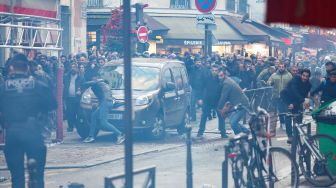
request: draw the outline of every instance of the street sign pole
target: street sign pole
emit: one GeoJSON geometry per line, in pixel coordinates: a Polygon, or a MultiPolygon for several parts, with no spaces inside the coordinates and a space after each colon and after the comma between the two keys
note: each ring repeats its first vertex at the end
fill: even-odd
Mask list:
{"type": "Polygon", "coordinates": [[[195,0],[195,4],[197,9],[202,13],[204,14],[200,15],[197,15],[196,17],[197,25],[204,25],[204,29],[205,33],[204,38],[204,55],[208,55],[211,56],[212,52],[212,29],[215,29],[216,24],[215,23],[215,16],[210,12],[216,7],[217,1],[218,0],[195,0]]]}
{"type": "Polygon", "coordinates": [[[207,47],[208,49],[208,24],[205,24],[204,29],[205,27],[204,32],[205,30],[204,41],[204,50],[203,54],[206,55],[207,55],[208,51],[207,47]]]}
{"type": "Polygon", "coordinates": [[[207,50],[208,50],[207,55],[209,55],[209,58],[211,56],[212,52],[212,32],[213,31],[209,30],[208,29],[207,34],[208,45],[207,50]]]}
{"type": "Polygon", "coordinates": [[[123,32],[123,39],[124,59],[124,63],[125,85],[125,109],[124,120],[126,128],[126,135],[124,151],[125,151],[125,188],[133,188],[133,150],[132,127],[133,129],[132,122],[132,96],[131,69],[131,21],[130,0],[123,0],[123,29],[127,32],[123,32]]]}

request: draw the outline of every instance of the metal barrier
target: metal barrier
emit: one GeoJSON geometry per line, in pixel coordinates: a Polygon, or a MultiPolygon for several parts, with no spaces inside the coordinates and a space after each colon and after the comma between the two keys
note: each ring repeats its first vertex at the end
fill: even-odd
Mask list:
{"type": "Polygon", "coordinates": [[[271,104],[272,96],[272,91],[273,87],[269,86],[270,87],[263,87],[254,89],[246,90],[244,92],[249,99],[250,104],[250,108],[254,110],[259,106],[267,110],[269,110],[271,104]]]}
{"type": "MultiPolygon", "coordinates": [[[[156,180],[155,178],[156,174],[156,167],[152,166],[154,167],[150,167],[134,171],[133,174],[134,175],[142,174],[144,173],[148,173],[148,175],[147,175],[144,183],[142,187],[143,188],[155,188],[156,180]]],[[[125,179],[125,174],[120,174],[122,175],[118,175],[109,177],[105,177],[104,180],[104,188],[116,188],[115,184],[113,182],[117,180],[124,179],[125,179]]]]}

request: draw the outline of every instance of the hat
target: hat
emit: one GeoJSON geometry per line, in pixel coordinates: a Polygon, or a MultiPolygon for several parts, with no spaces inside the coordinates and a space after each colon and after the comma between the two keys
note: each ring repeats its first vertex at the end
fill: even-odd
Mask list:
{"type": "Polygon", "coordinates": [[[327,61],[331,61],[331,60],[330,56],[325,56],[324,60],[327,61]]]}

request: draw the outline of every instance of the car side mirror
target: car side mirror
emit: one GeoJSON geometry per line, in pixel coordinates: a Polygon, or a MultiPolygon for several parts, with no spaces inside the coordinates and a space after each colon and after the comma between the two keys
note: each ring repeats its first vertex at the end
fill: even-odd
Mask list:
{"type": "Polygon", "coordinates": [[[165,91],[171,91],[175,90],[176,86],[175,88],[175,83],[171,82],[167,82],[165,87],[165,91]]]}

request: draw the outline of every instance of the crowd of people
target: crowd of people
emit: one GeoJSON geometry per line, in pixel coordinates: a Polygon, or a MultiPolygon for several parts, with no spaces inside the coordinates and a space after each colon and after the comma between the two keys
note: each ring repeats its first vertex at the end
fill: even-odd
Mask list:
{"type": "MultiPolygon", "coordinates": [[[[232,106],[241,105],[252,108],[251,101],[246,93],[250,90],[261,88],[267,86],[273,88],[268,102],[272,104],[268,110],[278,113],[281,127],[286,130],[289,144],[292,139],[292,121],[282,114],[289,111],[294,113],[302,111],[306,108],[316,108],[320,105],[336,99],[336,65],[328,55],[322,58],[305,56],[292,60],[285,58],[266,57],[251,55],[242,56],[235,54],[204,56],[197,54],[186,53],[182,56],[173,53],[163,58],[178,59],[184,63],[189,76],[190,85],[192,89],[192,94],[190,111],[191,121],[196,121],[198,107],[202,108],[197,137],[203,137],[207,119],[218,118],[218,128],[222,138],[228,138],[225,123],[227,118],[234,134],[247,133],[251,130],[240,123],[246,113],[244,108],[232,111],[232,106]]],[[[56,82],[59,70],[64,70],[63,96],[65,115],[68,125],[67,132],[73,132],[77,125],[81,95],[89,86],[100,101],[91,116],[90,135],[83,141],[88,143],[93,142],[98,120],[118,136],[117,143],[122,144],[125,138],[123,134],[107,121],[107,110],[111,105],[111,90],[99,76],[99,70],[105,63],[118,58],[118,53],[100,51],[88,56],[84,53],[80,53],[74,56],[49,57],[38,52],[33,58],[29,59],[24,54],[16,54],[7,61],[0,77],[1,86],[0,91],[0,111],[2,126],[6,129],[7,135],[5,153],[7,162],[13,178],[12,182],[18,186],[24,184],[23,173],[23,158],[17,159],[27,153],[28,158],[36,158],[39,172],[43,178],[46,152],[41,132],[38,128],[34,133],[34,138],[24,133],[41,124],[41,113],[45,114],[56,108],[56,102],[53,96],[56,92],[56,82]],[[25,129],[16,129],[23,126],[25,129]],[[19,146],[23,150],[18,150],[19,146]]],[[[151,54],[144,55],[144,57],[162,57],[161,55],[151,54]]],[[[39,184],[43,185],[43,179],[39,179],[39,184]]],[[[301,116],[295,121],[303,121],[301,116]]]]}
{"type": "MultiPolygon", "coordinates": [[[[210,56],[203,56],[199,53],[193,55],[187,52],[182,55],[173,53],[168,55],[162,55],[145,53],[141,55],[145,58],[160,58],[177,59],[184,62],[189,78],[192,89],[191,110],[190,108],[191,121],[196,121],[197,108],[201,108],[202,113],[199,124],[198,137],[202,137],[204,132],[207,119],[218,118],[218,128],[221,134],[222,138],[226,138],[227,134],[225,126],[225,118],[228,118],[233,131],[236,134],[249,131],[245,127],[239,124],[240,120],[245,116],[245,112],[232,112],[225,114],[233,106],[239,103],[251,107],[247,91],[265,87],[272,87],[272,92],[269,98],[271,105],[269,110],[281,113],[289,110],[297,112],[301,109],[303,102],[308,103],[312,109],[321,103],[329,101],[336,98],[334,83],[335,65],[330,56],[323,56],[319,58],[307,55],[290,59],[288,58],[279,58],[256,55],[223,54],[221,55],[215,53],[210,56]]],[[[36,53],[35,57],[29,60],[30,73],[35,77],[43,80],[48,83],[55,93],[56,87],[56,81],[57,71],[60,66],[64,69],[64,91],[63,95],[65,116],[68,124],[67,131],[72,132],[78,119],[78,111],[80,104],[81,95],[88,86],[85,86],[85,82],[97,80],[99,70],[105,63],[118,58],[118,53],[114,52],[97,51],[88,55],[85,53],[81,53],[74,55],[55,57],[49,57],[40,53],[36,53]]],[[[286,130],[290,140],[291,130],[289,121],[284,115],[280,115],[279,119],[281,127],[286,130]]],[[[10,60],[6,64],[2,75],[2,79],[8,78],[11,72],[10,60]]],[[[92,134],[85,142],[91,142],[95,140],[92,134]]],[[[111,126],[114,131],[113,125],[111,126]]]]}

